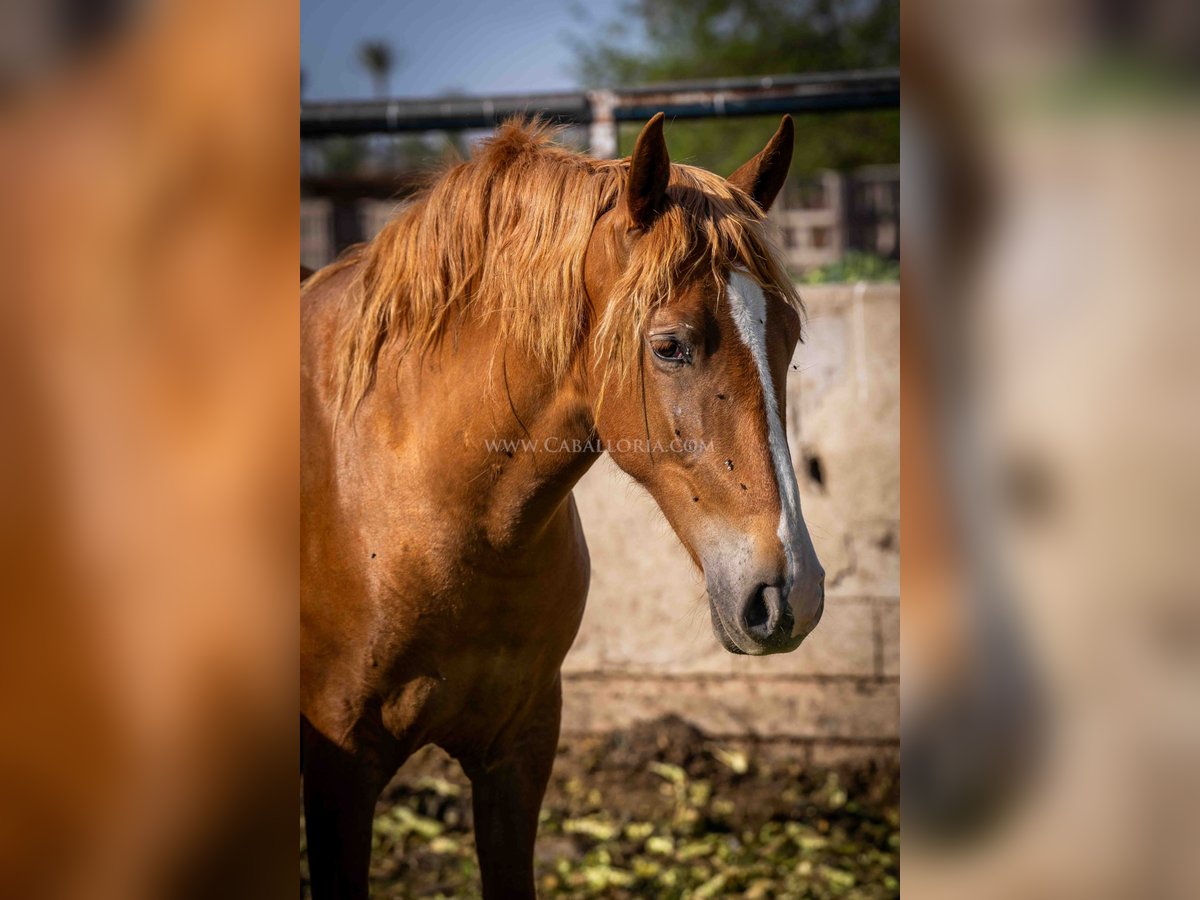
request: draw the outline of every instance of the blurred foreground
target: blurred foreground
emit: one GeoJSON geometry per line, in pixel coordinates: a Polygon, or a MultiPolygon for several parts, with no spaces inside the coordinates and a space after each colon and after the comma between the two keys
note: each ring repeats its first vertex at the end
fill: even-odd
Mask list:
{"type": "Polygon", "coordinates": [[[1200,456],[1200,307],[1197,303],[1200,221],[1200,94],[1197,90],[1198,20],[1194,3],[972,3],[915,2],[904,5],[904,221],[902,690],[906,886],[915,897],[1192,897],[1200,895],[1199,806],[1200,685],[1200,484],[1193,465],[1200,456]]]}
{"type": "Polygon", "coordinates": [[[25,898],[264,897],[293,891],[296,718],[297,323],[296,302],[296,8],[292,3],[238,4],[219,1],[147,4],[19,4],[3,12],[0,126],[0,572],[0,896],[25,898]]]}

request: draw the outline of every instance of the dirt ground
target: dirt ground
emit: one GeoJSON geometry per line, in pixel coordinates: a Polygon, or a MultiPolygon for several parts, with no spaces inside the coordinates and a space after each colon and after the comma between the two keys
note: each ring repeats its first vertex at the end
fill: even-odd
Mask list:
{"type": "MultiPolygon", "coordinates": [[[[679,719],[667,718],[604,736],[563,739],[543,809],[537,853],[537,881],[543,898],[846,898],[899,897],[899,773],[896,764],[863,763],[817,768],[805,764],[803,747],[767,747],[710,739],[679,719]]],[[[469,785],[456,764],[439,751],[428,749],[414,757],[390,785],[377,809],[372,871],[374,898],[468,898],[480,896],[472,835],[469,785]]],[[[301,896],[308,897],[304,834],[301,830],[301,896]]]]}

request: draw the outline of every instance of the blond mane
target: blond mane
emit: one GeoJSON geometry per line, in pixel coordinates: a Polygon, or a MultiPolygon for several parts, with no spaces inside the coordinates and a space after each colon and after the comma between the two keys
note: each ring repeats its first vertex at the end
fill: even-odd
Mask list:
{"type": "Polygon", "coordinates": [[[440,340],[456,317],[472,315],[493,321],[499,344],[513,343],[541,361],[555,378],[570,369],[592,325],[596,326],[594,363],[606,365],[603,375],[625,376],[637,360],[640,331],[654,306],[667,301],[678,287],[708,270],[719,280],[732,265],[744,268],[765,288],[800,309],[800,297],[769,246],[761,211],[747,195],[708,170],[672,164],[666,209],[635,246],[601,322],[593,323],[584,285],[584,258],[595,223],[619,198],[628,178],[629,160],[596,160],[553,143],[558,130],[538,121],[509,120],[475,149],[470,160],[451,166],[419,197],[401,209],[373,240],[354,249],[307,281],[306,291],[347,267],[356,266],[335,358],[335,390],[339,409],[353,411],[370,390],[381,350],[399,340],[402,352],[424,352],[440,340]]]}

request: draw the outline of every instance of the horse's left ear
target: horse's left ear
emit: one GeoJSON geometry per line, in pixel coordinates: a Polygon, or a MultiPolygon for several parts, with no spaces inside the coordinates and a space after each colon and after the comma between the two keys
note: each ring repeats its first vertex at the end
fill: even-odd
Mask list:
{"type": "Polygon", "coordinates": [[[664,113],[660,111],[645,125],[636,142],[631,158],[629,176],[625,199],[626,209],[631,223],[635,228],[646,229],[651,225],[661,211],[665,201],[670,174],[670,161],[663,133],[664,113]]]}
{"type": "Polygon", "coordinates": [[[763,150],[729,176],[728,181],[749,194],[764,212],[768,211],[786,180],[794,149],[794,124],[791,116],[785,114],[778,129],[763,150]]]}

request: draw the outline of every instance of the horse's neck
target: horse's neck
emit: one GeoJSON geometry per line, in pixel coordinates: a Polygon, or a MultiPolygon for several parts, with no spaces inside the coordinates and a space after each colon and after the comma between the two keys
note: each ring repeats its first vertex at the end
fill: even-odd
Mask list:
{"type": "Polygon", "coordinates": [[[557,386],[544,374],[514,353],[495,353],[487,344],[494,337],[479,328],[448,340],[420,365],[414,360],[387,360],[375,385],[380,398],[373,406],[389,417],[392,426],[382,449],[389,454],[398,449],[410,458],[399,462],[420,472],[429,493],[443,509],[468,518],[462,523],[495,550],[507,553],[535,547],[549,524],[566,514],[566,502],[572,488],[598,455],[585,447],[593,427],[585,396],[569,382],[557,386]],[[399,378],[383,375],[399,364],[399,378]]]}

